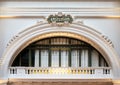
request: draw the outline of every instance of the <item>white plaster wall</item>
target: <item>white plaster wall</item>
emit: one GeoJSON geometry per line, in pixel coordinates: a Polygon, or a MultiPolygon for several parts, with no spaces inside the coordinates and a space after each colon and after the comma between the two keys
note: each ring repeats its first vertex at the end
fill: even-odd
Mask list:
{"type": "MultiPolygon", "coordinates": [[[[1,19],[0,22],[0,39],[1,43],[0,41],[0,47],[3,49],[0,49],[0,56],[1,56],[6,47],[7,44],[12,37],[22,30],[27,28],[28,27],[32,26],[32,25],[36,24],[36,23],[38,19],[1,19]]],[[[118,19],[82,19],[86,25],[87,25],[97,30],[98,30],[105,35],[108,36],[109,40],[110,38],[114,45],[114,47],[118,53],[120,57],[120,42],[119,44],[120,40],[120,32],[119,34],[120,30],[120,20],[118,19]]]]}
{"type": "MultiPolygon", "coordinates": [[[[2,55],[4,46],[3,47],[4,42],[3,38],[4,40],[4,33],[2,32],[4,32],[2,28],[0,26],[0,58],[1,56],[2,55]]],[[[1,24],[1,19],[0,22],[1,24]]]]}
{"type": "Polygon", "coordinates": [[[55,0],[57,1],[53,0],[50,1],[48,0],[49,1],[45,0],[46,1],[42,0],[38,1],[39,0],[35,1],[34,0],[32,1],[33,0],[28,1],[30,0],[26,1],[28,0],[24,1],[19,0],[13,1],[15,0],[11,1],[10,0],[6,1],[2,2],[4,3],[0,3],[0,6],[3,7],[44,7],[42,8],[47,7],[61,7],[59,8],[66,7],[87,7],[85,8],[89,7],[87,8],[91,7],[95,8],[93,7],[102,7],[100,8],[107,7],[120,7],[120,2],[115,0],[111,1],[112,0],[108,1],[110,0],[104,0],[106,1],[102,0],[103,1],[95,0],[97,1],[93,0],[94,1],[88,0],[74,0],[76,1],[70,0],[55,0]]]}
{"type": "Polygon", "coordinates": [[[120,42],[119,44],[120,40],[120,19],[87,19],[89,20],[85,20],[85,24],[91,27],[96,29],[97,30],[98,30],[103,34],[107,36],[108,36],[108,37],[113,43],[114,47],[118,53],[120,57],[120,42]]]}
{"type": "MultiPolygon", "coordinates": [[[[0,7],[31,7],[43,7],[41,8],[48,7],[54,7],[52,8],[59,7],[59,8],[66,7],[71,7],[75,8],[79,7],[84,8],[116,8],[120,7],[120,1],[87,1],[89,0],[85,1],[62,1],[62,2],[58,0],[57,2],[53,1],[49,2],[45,1],[37,2],[39,1],[29,1],[31,2],[23,1],[0,1],[0,7]]],[[[1,57],[5,49],[7,44],[12,37],[16,34],[22,30],[35,24],[40,19],[36,18],[10,18],[3,19],[5,18],[1,19],[0,20],[0,51],[0,57],[1,57]]],[[[81,19],[84,23],[85,24],[97,30],[98,30],[105,35],[109,37],[113,43],[116,50],[120,57],[120,37],[119,39],[120,33],[120,19],[111,19],[97,18],[91,19],[93,18],[79,18],[80,21],[81,19]]]]}
{"type": "Polygon", "coordinates": [[[0,45],[1,49],[0,50],[0,55],[1,57],[3,53],[6,48],[7,44],[14,35],[15,35],[22,30],[28,28],[30,26],[34,25],[36,22],[32,19],[0,19],[0,42],[1,40],[0,45]]]}

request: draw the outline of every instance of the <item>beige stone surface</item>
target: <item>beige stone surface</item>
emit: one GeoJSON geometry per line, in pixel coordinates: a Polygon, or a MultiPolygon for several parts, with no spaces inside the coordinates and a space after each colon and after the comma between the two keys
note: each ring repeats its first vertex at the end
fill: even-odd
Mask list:
{"type": "Polygon", "coordinates": [[[114,84],[111,82],[17,82],[13,83],[14,82],[7,84],[9,85],[120,85],[120,84],[116,83],[114,84]]]}
{"type": "Polygon", "coordinates": [[[120,85],[120,83],[115,83],[112,85],[120,85]]]}

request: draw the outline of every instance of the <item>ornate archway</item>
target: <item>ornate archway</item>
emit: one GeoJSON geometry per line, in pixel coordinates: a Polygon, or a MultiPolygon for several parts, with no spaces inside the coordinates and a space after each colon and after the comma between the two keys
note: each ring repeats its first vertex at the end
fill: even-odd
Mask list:
{"type": "Polygon", "coordinates": [[[51,24],[40,22],[42,23],[38,23],[38,24],[24,30],[17,35],[12,39],[8,45],[8,46],[2,58],[3,60],[1,65],[1,69],[4,71],[1,71],[0,75],[2,79],[3,78],[8,79],[8,74],[5,73],[8,73],[8,69],[11,62],[15,58],[18,53],[31,43],[44,38],[56,36],[63,36],[75,38],[83,41],[88,43],[98,50],[105,58],[108,63],[112,68],[113,75],[113,79],[120,77],[120,74],[118,74],[120,70],[120,64],[119,59],[115,51],[114,50],[110,41],[106,39],[105,38],[101,33],[91,28],[80,23],[73,23],[68,25],[62,26],[51,25],[51,24]]]}

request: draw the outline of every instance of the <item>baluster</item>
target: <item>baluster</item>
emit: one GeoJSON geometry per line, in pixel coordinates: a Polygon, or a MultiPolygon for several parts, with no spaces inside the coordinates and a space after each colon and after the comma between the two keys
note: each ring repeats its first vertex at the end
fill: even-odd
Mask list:
{"type": "Polygon", "coordinates": [[[30,74],[33,74],[33,69],[31,69],[30,72],[30,74]]]}
{"type": "Polygon", "coordinates": [[[89,69],[87,69],[87,74],[89,74],[89,69]]]}
{"type": "Polygon", "coordinates": [[[110,69],[108,69],[108,74],[110,74],[110,69]]]}
{"type": "Polygon", "coordinates": [[[14,68],[14,74],[17,74],[17,70],[18,69],[14,68]]]}
{"type": "Polygon", "coordinates": [[[110,74],[110,69],[107,69],[107,74],[110,74]]]}
{"type": "Polygon", "coordinates": [[[30,69],[27,69],[28,74],[30,74],[30,69]]]}
{"type": "Polygon", "coordinates": [[[10,69],[10,74],[13,74],[13,68],[10,69]]]}
{"type": "Polygon", "coordinates": [[[80,72],[81,70],[81,74],[83,74],[83,70],[81,68],[80,72]]]}
{"type": "Polygon", "coordinates": [[[14,69],[13,67],[13,74],[15,74],[14,69]]]}
{"type": "Polygon", "coordinates": [[[104,73],[104,68],[103,70],[103,75],[104,73]]]}
{"type": "Polygon", "coordinates": [[[28,69],[25,69],[25,74],[28,74],[28,69]]]}
{"type": "Polygon", "coordinates": [[[95,69],[92,69],[93,73],[94,75],[95,73],[95,69]]]}
{"type": "Polygon", "coordinates": [[[77,71],[75,68],[75,73],[76,75],[77,71]]]}
{"type": "Polygon", "coordinates": [[[30,69],[30,74],[33,74],[33,69],[30,69]]]}
{"type": "Polygon", "coordinates": [[[14,74],[14,68],[12,68],[12,74],[14,74]]]}
{"type": "Polygon", "coordinates": [[[27,69],[27,74],[30,74],[30,69],[27,69]]]}
{"type": "Polygon", "coordinates": [[[106,69],[103,69],[103,74],[106,74],[106,69]]]}
{"type": "Polygon", "coordinates": [[[87,72],[86,68],[84,71],[84,74],[88,73],[87,72]]]}
{"type": "Polygon", "coordinates": [[[42,69],[42,74],[44,74],[44,69],[42,69]]]}
{"type": "Polygon", "coordinates": [[[108,74],[108,69],[106,69],[106,74],[108,74]]]}
{"type": "Polygon", "coordinates": [[[9,71],[10,73],[11,74],[12,74],[12,70],[11,67],[9,71]]]}
{"type": "Polygon", "coordinates": [[[90,69],[87,71],[89,71],[88,74],[90,74],[90,69]]]}
{"type": "Polygon", "coordinates": [[[76,74],[78,74],[78,69],[76,69],[76,74]]]}
{"type": "Polygon", "coordinates": [[[106,69],[106,74],[108,74],[108,69],[106,69]]]}
{"type": "Polygon", "coordinates": [[[105,74],[107,74],[107,69],[105,69],[105,74]]]}
{"type": "Polygon", "coordinates": [[[17,68],[15,68],[15,74],[17,74],[17,68]]]}
{"type": "Polygon", "coordinates": [[[80,68],[80,72],[82,75],[82,70],[80,68]]]}
{"type": "Polygon", "coordinates": [[[78,69],[78,74],[80,74],[80,69],[78,69]]]}
{"type": "Polygon", "coordinates": [[[89,74],[94,74],[94,72],[95,74],[94,69],[89,70],[92,72],[89,74]]]}
{"type": "Polygon", "coordinates": [[[29,69],[25,69],[25,74],[29,74],[29,69]]]}

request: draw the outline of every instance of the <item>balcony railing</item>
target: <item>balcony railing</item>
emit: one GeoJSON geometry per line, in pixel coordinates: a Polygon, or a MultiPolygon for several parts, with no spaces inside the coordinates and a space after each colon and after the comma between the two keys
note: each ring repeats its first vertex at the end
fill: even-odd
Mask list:
{"type": "Polygon", "coordinates": [[[62,68],[64,67],[56,68],[51,67],[49,68],[44,68],[28,67],[10,67],[9,70],[9,78],[30,78],[31,80],[31,78],[35,79],[33,78],[42,79],[53,79],[51,78],[55,79],[53,78],[58,79],[93,79],[93,78],[97,79],[104,78],[102,79],[107,78],[112,78],[112,72],[110,67],[101,67],[93,68],[95,67],[81,68],[62,68]]]}

